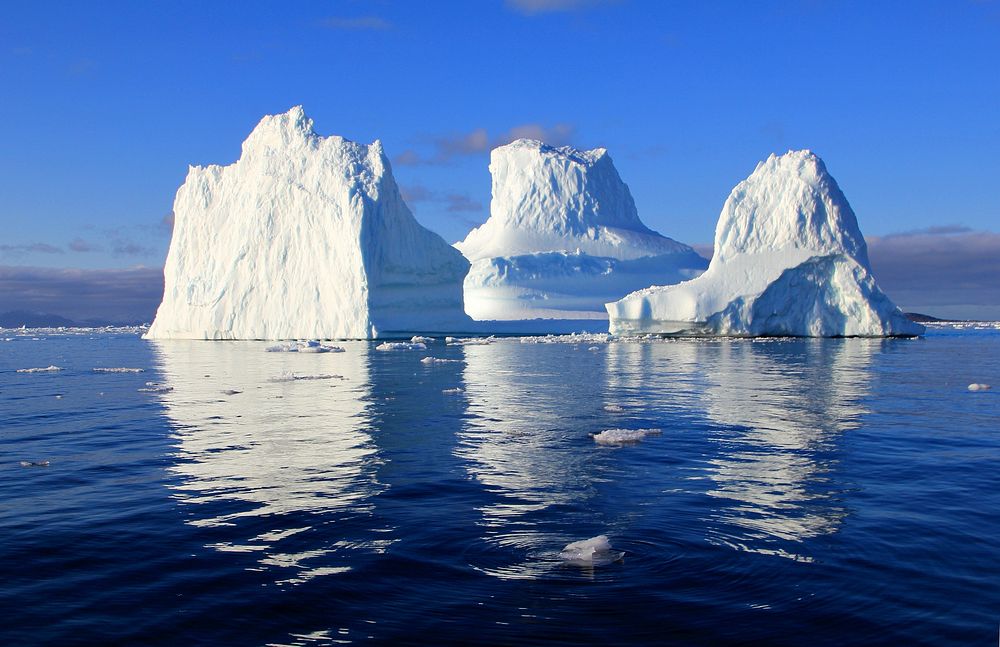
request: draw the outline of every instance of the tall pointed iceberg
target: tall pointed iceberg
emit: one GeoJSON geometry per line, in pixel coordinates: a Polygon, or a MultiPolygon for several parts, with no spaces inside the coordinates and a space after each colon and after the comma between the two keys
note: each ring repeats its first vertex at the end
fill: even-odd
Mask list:
{"type": "Polygon", "coordinates": [[[192,167],[174,202],[174,230],[164,270],[166,292],[147,337],[205,339],[370,338],[408,332],[466,330],[469,322],[463,311],[462,282],[470,264],[439,236],[419,225],[402,199],[380,141],[365,146],[336,136],[318,137],[301,106],[282,114],[264,117],[243,144],[241,158],[229,166],[192,167]]]}
{"type": "Polygon", "coordinates": [[[715,252],[708,270],[696,279],[675,285],[649,287],[607,305],[611,331],[617,334],[640,333],[697,334],[752,336],[784,335],[801,336],[907,336],[921,334],[925,328],[908,320],[878,287],[872,275],[866,245],[853,210],[820,158],[806,149],[770,157],[732,191],[723,208],[716,229],[715,252]]]}
{"type": "Polygon", "coordinates": [[[603,303],[655,282],[670,283],[692,278],[704,270],[708,262],[689,247],[652,231],[641,222],[627,185],[622,181],[606,149],[580,150],[569,147],[553,147],[534,140],[522,139],[491,151],[492,195],[490,218],[455,246],[473,263],[465,282],[466,311],[475,319],[606,318],[603,303]]]}

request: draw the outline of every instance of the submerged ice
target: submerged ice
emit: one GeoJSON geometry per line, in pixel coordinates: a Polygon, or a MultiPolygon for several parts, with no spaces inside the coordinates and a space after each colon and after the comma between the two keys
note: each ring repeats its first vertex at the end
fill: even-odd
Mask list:
{"type": "Polygon", "coordinates": [[[714,255],[707,271],[697,278],[675,285],[649,287],[607,305],[611,332],[618,334],[652,333],[757,336],[780,335],[805,336],[888,336],[921,334],[925,328],[907,319],[876,284],[871,272],[866,245],[852,209],[820,158],[805,149],[767,158],[748,178],[736,186],[725,203],[717,225],[714,255]]]}
{"type": "Polygon", "coordinates": [[[489,219],[455,246],[473,263],[465,282],[465,307],[468,314],[478,320],[509,320],[543,318],[582,319],[607,317],[602,303],[653,283],[671,283],[698,276],[708,262],[688,247],[647,228],[639,218],[632,196],[605,149],[579,150],[569,147],[551,147],[535,140],[522,139],[491,151],[492,197],[489,219]]]}
{"type": "Polygon", "coordinates": [[[173,235],[164,270],[165,294],[147,338],[239,339],[370,338],[406,331],[463,330],[468,320],[463,311],[462,282],[470,264],[440,237],[417,223],[401,196],[380,141],[360,145],[337,136],[320,137],[300,106],[283,114],[264,117],[243,144],[240,159],[228,166],[191,167],[175,198],[173,235]]]}

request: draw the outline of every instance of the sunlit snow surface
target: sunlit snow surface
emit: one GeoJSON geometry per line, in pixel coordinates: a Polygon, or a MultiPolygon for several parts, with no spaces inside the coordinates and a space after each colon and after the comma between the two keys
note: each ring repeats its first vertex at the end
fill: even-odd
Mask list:
{"type": "Polygon", "coordinates": [[[499,644],[663,643],[726,644],[985,644],[995,639],[1000,573],[993,547],[999,531],[1000,392],[967,390],[970,384],[1000,384],[1000,323],[931,324],[922,339],[620,339],[601,334],[420,340],[427,348],[381,353],[372,342],[338,342],[340,353],[264,352],[264,342],[141,341],[140,330],[0,330],[0,386],[0,638],[6,644],[128,643],[291,644],[346,642],[459,644],[474,636],[499,644]],[[640,441],[605,447],[594,439],[607,431],[642,434],[640,441]],[[18,369],[50,367],[63,370],[19,374],[18,369]]]}

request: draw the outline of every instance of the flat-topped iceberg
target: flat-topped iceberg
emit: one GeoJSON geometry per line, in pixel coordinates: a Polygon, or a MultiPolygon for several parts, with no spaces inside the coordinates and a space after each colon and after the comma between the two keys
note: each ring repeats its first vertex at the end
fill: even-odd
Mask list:
{"type": "Polygon", "coordinates": [[[406,332],[466,330],[469,321],[463,310],[462,283],[470,264],[439,236],[419,225],[402,199],[380,141],[361,145],[336,136],[318,137],[300,106],[283,114],[264,117],[243,144],[241,158],[230,166],[191,167],[174,203],[174,230],[164,270],[165,294],[147,338],[235,339],[372,338],[406,332]]]}
{"type": "Polygon", "coordinates": [[[650,333],[755,336],[909,336],[923,334],[924,328],[908,319],[877,286],[871,272],[866,245],[853,210],[820,158],[805,149],[767,158],[749,177],[734,188],[722,209],[716,230],[714,255],[707,271],[696,279],[673,285],[648,287],[607,305],[612,334],[650,333]]]}
{"type": "Polygon", "coordinates": [[[478,320],[557,319],[606,318],[604,303],[652,283],[670,283],[689,279],[703,272],[708,262],[693,250],[646,227],[639,218],[632,196],[605,149],[579,150],[569,147],[552,147],[535,140],[522,139],[491,151],[492,197],[489,219],[455,246],[473,263],[465,282],[465,312],[478,320]]]}

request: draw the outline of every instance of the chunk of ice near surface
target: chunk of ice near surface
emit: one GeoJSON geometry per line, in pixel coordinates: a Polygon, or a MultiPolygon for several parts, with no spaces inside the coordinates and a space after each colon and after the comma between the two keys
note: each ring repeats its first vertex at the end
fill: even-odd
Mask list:
{"type": "Polygon", "coordinates": [[[612,550],[611,543],[606,535],[600,535],[589,539],[573,542],[564,547],[560,553],[560,558],[570,564],[585,566],[597,566],[609,564],[619,560],[624,556],[624,552],[612,550]]]}
{"type": "Polygon", "coordinates": [[[313,353],[340,352],[345,352],[344,348],[338,346],[326,345],[316,340],[302,342],[291,342],[272,345],[265,348],[265,352],[290,352],[313,353]]]}
{"type": "Polygon", "coordinates": [[[983,391],[991,389],[991,385],[987,384],[977,383],[973,383],[968,385],[968,390],[973,392],[978,391],[983,391]]]}
{"type": "Polygon", "coordinates": [[[422,343],[402,342],[383,342],[375,347],[375,351],[389,351],[412,350],[426,350],[426,344],[422,343]]]}
{"type": "Polygon", "coordinates": [[[455,388],[446,389],[442,390],[443,395],[444,394],[457,394],[464,393],[464,389],[457,387],[455,388]]]}
{"type": "Polygon", "coordinates": [[[420,360],[422,364],[429,365],[449,363],[458,363],[462,360],[454,359],[438,358],[428,356],[430,357],[425,357],[420,360]]]}
{"type": "Polygon", "coordinates": [[[48,460],[38,461],[31,461],[23,460],[19,462],[21,467],[47,467],[51,464],[48,460]]]}
{"type": "Polygon", "coordinates": [[[144,368],[115,367],[99,367],[93,368],[93,372],[98,373],[139,373],[144,372],[144,368]]]}
{"type": "Polygon", "coordinates": [[[416,335],[411,338],[411,343],[421,343],[426,344],[434,342],[434,338],[430,337],[416,335]]]}
{"type": "Polygon", "coordinates": [[[55,372],[63,370],[62,368],[54,365],[51,365],[47,367],[35,368],[29,368],[17,369],[16,373],[34,373],[51,372],[55,372]]]}
{"type": "Polygon", "coordinates": [[[619,446],[629,444],[634,444],[639,442],[648,436],[662,433],[660,429],[610,429],[601,432],[593,436],[595,442],[601,445],[614,446],[619,446]]]}

